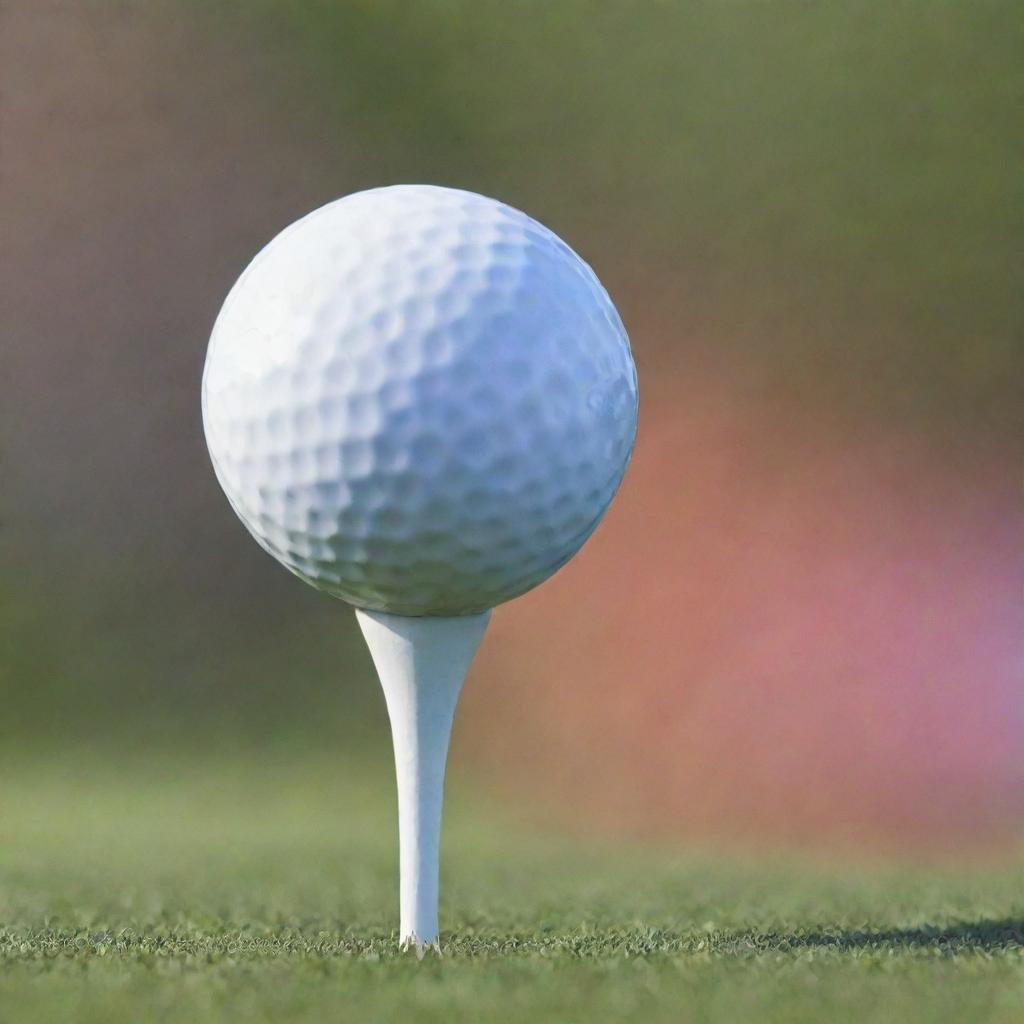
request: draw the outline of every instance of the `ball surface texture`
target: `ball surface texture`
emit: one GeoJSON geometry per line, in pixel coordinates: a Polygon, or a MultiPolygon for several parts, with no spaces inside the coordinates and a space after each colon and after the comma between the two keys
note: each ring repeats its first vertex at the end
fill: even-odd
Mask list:
{"type": "Polygon", "coordinates": [[[265,550],[307,582],[358,607],[406,615],[458,615],[479,612],[521,594],[548,577],[573,556],[602,518],[622,478],[635,439],[637,408],[636,372],[622,321],[593,272],[565,243],[535,220],[499,202],[460,190],[418,185],[388,187],[354,194],[326,205],[288,227],[259,253],[231,289],[212,331],[203,378],[203,422],[215,472],[236,513],[265,550]]]}

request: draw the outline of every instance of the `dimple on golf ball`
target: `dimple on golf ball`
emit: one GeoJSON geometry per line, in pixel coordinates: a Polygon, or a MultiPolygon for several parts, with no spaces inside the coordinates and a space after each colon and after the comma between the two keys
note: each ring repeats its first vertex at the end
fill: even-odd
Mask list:
{"type": "Polygon", "coordinates": [[[231,290],[212,330],[203,379],[203,421],[215,472],[235,511],[262,547],[303,580],[358,607],[409,616],[453,616],[480,612],[523,593],[551,575],[579,549],[606,511],[628,463],[636,431],[637,383],[627,335],[611,301],[589,266],[552,232],[518,210],[477,194],[433,186],[394,186],[354,194],[326,205],[286,228],[257,255],[231,290]]]}

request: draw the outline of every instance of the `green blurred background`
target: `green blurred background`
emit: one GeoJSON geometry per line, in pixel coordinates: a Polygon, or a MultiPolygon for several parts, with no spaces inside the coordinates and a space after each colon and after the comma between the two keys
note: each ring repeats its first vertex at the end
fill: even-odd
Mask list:
{"type": "Polygon", "coordinates": [[[1015,841],[1023,815],[1019,469],[1024,326],[1022,203],[1024,24],[1011,2],[523,2],[46,2],[7,0],[1,16],[3,337],[0,341],[0,745],[8,767],[43,757],[171,764],[200,750],[323,766],[324,752],[360,752],[369,774],[390,770],[382,701],[349,610],[306,589],[269,561],[234,519],[213,479],[200,430],[199,383],[209,328],[231,283],[260,245],[309,209],[357,189],[399,181],[449,184],[496,196],[549,224],[592,264],[617,302],[633,342],[642,384],[640,444],[619,503],[581,557],[542,590],[498,611],[461,710],[451,772],[517,812],[603,831],[754,846],[778,842],[937,851],[1015,841]]]}

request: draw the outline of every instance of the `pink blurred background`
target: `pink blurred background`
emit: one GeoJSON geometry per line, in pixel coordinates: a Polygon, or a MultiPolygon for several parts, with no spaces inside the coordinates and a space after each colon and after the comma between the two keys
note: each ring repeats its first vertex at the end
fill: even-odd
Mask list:
{"type": "Polygon", "coordinates": [[[473,723],[460,733],[472,755],[493,766],[500,781],[529,777],[529,790],[613,829],[721,839],[915,850],[931,847],[940,855],[992,847],[1017,838],[1022,809],[1020,522],[1016,474],[1008,457],[953,463],[907,432],[874,422],[852,431],[746,393],[711,375],[695,373],[682,383],[648,365],[641,432],[632,468],[616,504],[586,554],[528,601],[517,602],[497,616],[463,709],[473,723]]]}

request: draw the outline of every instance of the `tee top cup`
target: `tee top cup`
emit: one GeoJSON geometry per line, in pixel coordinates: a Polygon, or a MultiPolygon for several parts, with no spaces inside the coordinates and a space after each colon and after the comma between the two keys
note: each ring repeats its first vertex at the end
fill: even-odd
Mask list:
{"type": "Polygon", "coordinates": [[[203,378],[203,422],[214,471],[234,510],[261,546],[306,582],[355,606],[384,687],[395,744],[401,841],[401,940],[419,951],[437,941],[437,854],[444,766],[455,703],[492,607],[532,589],[569,560],[598,525],[621,481],[636,437],[637,381],[628,339],[615,308],[591,269],[556,235],[526,215],[492,199],[454,189],[417,185],[374,189],[333,201],[286,228],[252,260],[230,292],[212,329],[203,378]]]}

